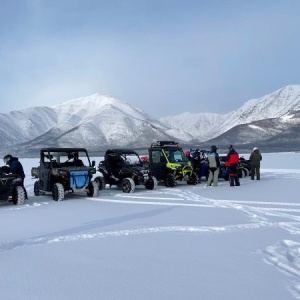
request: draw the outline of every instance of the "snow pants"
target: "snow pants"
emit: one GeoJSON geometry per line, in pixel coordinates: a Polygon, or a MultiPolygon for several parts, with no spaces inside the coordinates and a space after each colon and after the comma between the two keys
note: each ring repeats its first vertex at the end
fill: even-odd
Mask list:
{"type": "Polygon", "coordinates": [[[256,179],[259,180],[260,180],[260,167],[258,166],[251,166],[251,170],[250,172],[251,178],[253,181],[256,174],[256,179]]]}
{"type": "Polygon", "coordinates": [[[237,166],[239,165],[235,164],[231,164],[229,167],[229,180],[230,186],[240,186],[239,177],[238,178],[237,166]]]}
{"type": "Polygon", "coordinates": [[[210,186],[213,180],[213,186],[217,186],[218,184],[219,168],[209,168],[209,174],[207,182],[207,186],[210,186]]]}

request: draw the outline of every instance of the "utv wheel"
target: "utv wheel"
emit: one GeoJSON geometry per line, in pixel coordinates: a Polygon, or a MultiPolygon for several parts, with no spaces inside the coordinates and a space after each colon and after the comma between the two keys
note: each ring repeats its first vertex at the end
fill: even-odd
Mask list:
{"type": "Polygon", "coordinates": [[[197,174],[193,172],[190,177],[188,181],[187,180],[187,184],[192,185],[196,185],[198,183],[199,179],[197,174]]]}
{"type": "Polygon", "coordinates": [[[62,184],[60,183],[55,183],[53,186],[52,192],[52,196],[54,201],[62,201],[64,198],[64,188],[62,184]]]}
{"type": "Polygon", "coordinates": [[[121,184],[123,192],[126,193],[133,193],[135,189],[135,185],[134,181],[130,178],[125,178],[122,180],[122,184],[121,184]]]}
{"type": "Polygon", "coordinates": [[[96,177],[94,181],[98,184],[98,189],[100,190],[105,189],[106,185],[105,179],[103,177],[99,176],[100,177],[96,177]]]}
{"type": "Polygon", "coordinates": [[[165,186],[168,187],[173,187],[177,186],[177,182],[175,176],[172,174],[167,174],[164,181],[165,181],[165,186]]]}
{"type": "Polygon", "coordinates": [[[35,181],[34,186],[34,194],[35,196],[39,196],[40,194],[40,186],[39,181],[35,181]]]}
{"type": "Polygon", "coordinates": [[[95,181],[91,181],[89,184],[88,188],[89,192],[88,190],[87,195],[89,197],[97,197],[99,192],[99,186],[97,182],[95,181]]]}
{"type": "Polygon", "coordinates": [[[157,179],[153,176],[151,176],[149,180],[145,183],[145,188],[149,190],[152,190],[156,189],[157,185],[157,179]]]}
{"type": "Polygon", "coordinates": [[[245,168],[241,167],[243,168],[241,168],[238,170],[238,174],[239,178],[240,178],[244,177],[249,176],[249,171],[245,168]]]}
{"type": "Polygon", "coordinates": [[[24,187],[20,186],[16,186],[13,191],[12,194],[12,200],[13,204],[17,205],[21,205],[24,204],[26,197],[26,193],[24,187]]]}

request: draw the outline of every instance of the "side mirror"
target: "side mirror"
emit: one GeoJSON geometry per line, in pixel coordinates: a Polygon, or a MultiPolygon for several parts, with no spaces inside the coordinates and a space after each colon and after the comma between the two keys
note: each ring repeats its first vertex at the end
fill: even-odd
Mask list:
{"type": "Polygon", "coordinates": [[[95,167],[95,161],[93,159],[92,163],[92,167],[95,167]]]}

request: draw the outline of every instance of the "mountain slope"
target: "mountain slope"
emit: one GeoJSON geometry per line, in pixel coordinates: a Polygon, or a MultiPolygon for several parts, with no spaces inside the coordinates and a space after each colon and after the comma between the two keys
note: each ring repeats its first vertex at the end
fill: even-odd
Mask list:
{"type": "Polygon", "coordinates": [[[223,133],[227,131],[235,126],[242,124],[247,124],[259,120],[275,118],[284,117],[286,121],[293,118],[293,115],[300,110],[300,85],[289,85],[274,92],[270,94],[257,99],[253,99],[246,102],[243,106],[236,110],[228,114],[224,122],[220,126],[216,126],[213,130],[213,136],[218,136],[223,133]]]}
{"type": "Polygon", "coordinates": [[[226,119],[226,115],[217,114],[211,113],[194,113],[186,112],[180,115],[172,116],[168,116],[158,119],[168,125],[176,127],[182,128],[191,134],[196,140],[204,141],[211,138],[211,132],[212,128],[215,128],[221,125],[226,119]]]}
{"type": "Polygon", "coordinates": [[[269,138],[275,137],[294,126],[280,118],[272,118],[268,119],[262,120],[246,124],[241,124],[234,127],[217,137],[206,142],[207,145],[211,144],[215,144],[223,148],[227,149],[230,144],[241,145],[256,144],[260,144],[264,141],[266,142],[269,138]]]}
{"type": "MultiPolygon", "coordinates": [[[[207,141],[219,136],[238,125],[245,124],[261,120],[283,117],[288,122],[292,122],[292,120],[300,109],[300,85],[289,85],[278,90],[272,93],[259,98],[247,101],[243,106],[232,112],[224,115],[207,113],[189,113],[187,112],[179,115],[160,118],[160,120],[169,125],[182,127],[200,141],[207,141]]],[[[242,127],[246,129],[248,127],[242,127]]]]}
{"type": "Polygon", "coordinates": [[[13,111],[7,114],[0,114],[0,146],[8,146],[13,145],[20,142],[26,141],[41,135],[52,127],[56,123],[58,119],[58,113],[51,108],[47,107],[36,107],[18,111],[13,111]]]}
{"type": "MultiPolygon", "coordinates": [[[[300,120],[300,85],[290,85],[260,98],[247,101],[243,106],[228,114],[192,113],[187,112],[176,116],[170,116],[155,120],[141,110],[114,98],[97,94],[72,100],[52,107],[35,107],[0,115],[0,144],[3,151],[17,151],[29,153],[33,150],[48,146],[67,147],[85,147],[94,151],[104,150],[110,147],[129,147],[146,148],[155,140],[175,140],[185,145],[206,144],[228,145],[233,144],[247,147],[253,144],[280,147],[280,143],[286,147],[293,139],[293,135],[298,136],[300,120]]],[[[293,143],[294,147],[298,142],[297,138],[293,143]]]]}
{"type": "Polygon", "coordinates": [[[67,147],[85,147],[92,150],[106,149],[109,147],[148,147],[152,141],[157,139],[187,141],[191,140],[193,136],[181,130],[176,130],[172,127],[150,117],[137,108],[133,107],[122,101],[109,97],[96,94],[91,96],[75,99],[50,108],[50,113],[56,116],[52,121],[52,126],[43,126],[46,130],[39,135],[33,135],[33,139],[22,142],[19,147],[25,150],[36,149],[48,146],[67,147]]]}

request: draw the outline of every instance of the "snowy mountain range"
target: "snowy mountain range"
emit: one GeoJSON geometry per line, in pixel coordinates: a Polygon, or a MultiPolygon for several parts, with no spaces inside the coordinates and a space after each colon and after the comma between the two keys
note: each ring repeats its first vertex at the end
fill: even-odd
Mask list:
{"type": "Polygon", "coordinates": [[[200,141],[200,145],[208,146],[214,144],[227,149],[229,144],[239,145],[241,148],[248,149],[254,144],[268,151],[273,150],[283,151],[284,150],[296,150],[300,149],[300,85],[289,85],[257,99],[253,99],[248,101],[242,106],[236,110],[224,115],[201,113],[196,114],[186,113],[180,115],[161,118],[160,120],[171,125],[184,126],[186,130],[194,136],[194,139],[200,141]]]}
{"type": "Polygon", "coordinates": [[[7,114],[0,114],[0,143],[2,151],[9,151],[27,154],[37,152],[40,148],[49,146],[58,147],[85,147],[91,151],[103,151],[110,147],[147,148],[153,140],[175,140],[190,146],[195,145],[209,145],[213,143],[224,147],[229,144],[241,145],[247,148],[255,144],[265,147],[286,147],[291,141],[295,147],[300,146],[300,85],[289,85],[261,98],[249,100],[242,107],[225,115],[209,113],[191,113],[187,112],[176,116],[163,117],[158,120],[151,117],[139,109],[114,98],[97,94],[68,101],[52,107],[33,107],[18,111],[13,111],[7,114]]]}
{"type": "Polygon", "coordinates": [[[148,147],[152,141],[156,139],[169,140],[175,138],[181,140],[191,140],[193,136],[182,130],[174,128],[150,117],[137,108],[133,107],[122,101],[107,96],[95,95],[84,97],[69,101],[53,107],[34,107],[19,111],[14,111],[7,114],[0,114],[0,141],[1,149],[6,149],[6,152],[12,149],[25,153],[35,152],[42,147],[85,147],[93,151],[102,150],[112,147],[148,147]]]}

